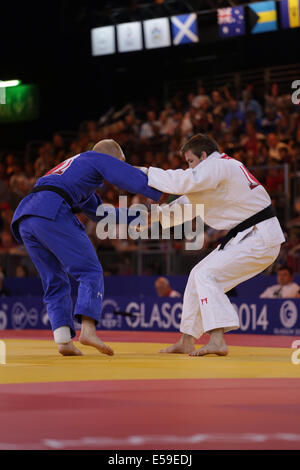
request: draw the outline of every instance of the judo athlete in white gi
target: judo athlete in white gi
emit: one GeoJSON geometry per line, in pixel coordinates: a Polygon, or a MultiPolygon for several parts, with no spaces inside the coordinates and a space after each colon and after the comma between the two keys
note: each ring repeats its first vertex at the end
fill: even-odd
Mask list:
{"type": "MultiPolygon", "coordinates": [[[[96,326],[99,321],[104,291],[103,272],[95,251],[81,223],[74,213],[82,212],[94,221],[102,220],[97,215],[97,209],[103,203],[95,191],[103,184],[105,179],[114,185],[130,192],[142,194],[156,201],[160,199],[161,193],[148,186],[147,177],[139,170],[124,162],[125,156],[117,143],[111,140],[104,140],[97,143],[93,150],[72,157],[51,170],[37,181],[31,193],[24,198],[15,211],[11,226],[15,239],[23,242],[40,275],[44,292],[44,300],[58,350],[63,355],[82,355],[81,351],[73,344],[72,339],[75,335],[72,301],[68,273],[78,282],[78,293],[74,311],[74,316],[81,324],[80,343],[94,347],[104,354],[113,355],[112,349],[103,343],[96,333],[96,326]]],[[[116,217],[120,211],[116,209],[116,217]]]]}
{"type": "MultiPolygon", "coordinates": [[[[271,200],[265,189],[245,167],[242,163],[219,152],[218,144],[206,135],[196,134],[182,148],[182,154],[190,167],[185,170],[166,170],[150,167],[147,172],[149,185],[168,194],[183,195],[170,204],[204,204],[204,220],[206,224],[218,230],[229,230],[224,242],[194,267],[189,276],[184,295],[183,308],[180,329],[182,336],[177,343],[161,351],[167,353],[187,353],[194,356],[209,354],[226,355],[228,350],[223,333],[239,328],[239,319],[237,313],[225,293],[242,282],[256,275],[273,263],[279,254],[280,246],[285,240],[279,222],[271,205],[271,200]],[[209,343],[196,351],[194,346],[195,340],[201,337],[204,333],[210,333],[209,343]]],[[[173,225],[177,225],[176,220],[173,225]]]]}

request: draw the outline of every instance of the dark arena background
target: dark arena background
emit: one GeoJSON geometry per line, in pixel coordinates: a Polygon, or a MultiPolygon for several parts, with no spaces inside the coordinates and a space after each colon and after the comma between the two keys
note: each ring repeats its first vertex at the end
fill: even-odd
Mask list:
{"type": "MultiPolygon", "coordinates": [[[[165,454],[166,450],[187,453],[217,450],[300,450],[300,305],[300,0],[254,2],[215,0],[174,0],[79,1],[6,3],[1,5],[0,56],[0,450],[69,450],[130,451],[130,456],[144,450],[165,454]],[[10,229],[13,213],[20,202],[32,189],[37,179],[66,159],[91,149],[100,139],[114,139],[122,146],[127,162],[135,166],[186,169],[187,165],[179,150],[185,140],[198,133],[208,134],[218,142],[221,151],[242,162],[268,191],[286,239],[275,262],[260,274],[229,291],[227,295],[239,314],[240,328],[225,335],[229,349],[228,356],[191,357],[187,354],[160,354],[160,350],[178,340],[184,292],[189,273],[198,262],[218,246],[225,233],[204,225],[204,245],[197,250],[187,250],[185,238],[177,239],[172,229],[170,239],[162,236],[158,240],[98,239],[95,223],[82,214],[76,215],[84,226],[103,268],[105,289],[98,331],[99,337],[113,348],[115,356],[108,356],[78,342],[80,323],[75,342],[84,355],[71,357],[59,355],[54,342],[39,276],[24,246],[15,241],[10,229]]],[[[105,181],[98,193],[104,203],[119,207],[119,196],[127,196],[127,204],[141,203],[149,207],[152,201],[145,197],[127,193],[105,181]]],[[[71,277],[72,297],[76,301],[78,284],[71,277]]],[[[197,348],[208,342],[208,334],[197,340],[197,348]]]]}

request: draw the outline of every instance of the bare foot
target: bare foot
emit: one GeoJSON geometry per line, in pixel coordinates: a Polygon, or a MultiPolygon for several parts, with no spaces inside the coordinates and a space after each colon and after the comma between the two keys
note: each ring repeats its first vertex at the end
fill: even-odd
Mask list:
{"type": "Polygon", "coordinates": [[[158,352],[163,353],[171,353],[184,354],[188,354],[194,351],[194,346],[185,346],[179,343],[175,343],[175,344],[163,349],[158,352]]]}
{"type": "Polygon", "coordinates": [[[95,334],[90,334],[88,335],[84,333],[81,333],[79,337],[79,342],[84,345],[91,346],[95,347],[98,351],[104,354],[112,356],[115,352],[108,346],[95,334]]]}
{"type": "Polygon", "coordinates": [[[159,351],[161,353],[171,353],[184,354],[188,354],[195,350],[194,345],[195,340],[192,336],[185,334],[183,334],[183,335],[178,342],[173,345],[170,346],[159,351]]]}
{"type": "Polygon", "coordinates": [[[63,344],[59,344],[58,347],[58,351],[61,355],[66,356],[82,356],[83,354],[74,344],[71,340],[69,343],[63,344]]]}
{"type": "Polygon", "coordinates": [[[228,349],[227,345],[218,346],[214,343],[210,343],[197,350],[194,351],[189,354],[191,356],[203,356],[209,354],[215,354],[221,356],[226,356],[228,353],[228,349]]]}

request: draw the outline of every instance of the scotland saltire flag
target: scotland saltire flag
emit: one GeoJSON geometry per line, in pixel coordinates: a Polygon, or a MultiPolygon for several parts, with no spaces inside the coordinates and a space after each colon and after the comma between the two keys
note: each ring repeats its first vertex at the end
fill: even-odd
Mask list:
{"type": "Polygon", "coordinates": [[[252,34],[267,32],[277,30],[277,20],[276,1],[263,1],[265,2],[253,3],[248,5],[249,11],[249,21],[252,34]]]}
{"type": "Polygon", "coordinates": [[[197,13],[188,14],[173,16],[171,18],[171,23],[173,42],[174,45],[178,45],[190,43],[195,43],[199,41],[197,23],[197,13]]]}
{"type": "Polygon", "coordinates": [[[245,34],[245,21],[244,6],[239,6],[237,7],[233,7],[218,9],[218,17],[219,33],[220,37],[227,37],[240,36],[245,34]]]}
{"type": "Polygon", "coordinates": [[[300,0],[284,0],[280,1],[281,23],[282,28],[292,28],[299,27],[300,25],[300,0]]]}

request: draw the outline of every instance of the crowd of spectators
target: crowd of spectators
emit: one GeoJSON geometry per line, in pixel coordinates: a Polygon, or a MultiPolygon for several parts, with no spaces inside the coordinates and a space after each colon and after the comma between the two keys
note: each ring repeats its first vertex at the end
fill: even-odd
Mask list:
{"type": "MultiPolygon", "coordinates": [[[[103,114],[98,121],[84,121],[76,133],[56,132],[51,141],[29,144],[23,155],[13,151],[0,151],[0,266],[6,256],[17,256],[14,275],[23,268],[26,273],[32,273],[32,267],[27,259],[24,247],[16,244],[10,232],[10,223],[14,210],[20,201],[31,189],[37,179],[62,161],[81,152],[91,149],[96,142],[104,138],[113,138],[121,145],[129,163],[144,166],[156,166],[165,169],[185,168],[186,164],[180,153],[180,147],[186,139],[199,132],[209,134],[217,141],[222,151],[245,164],[266,188],[270,195],[286,235],[287,242],[283,245],[278,259],[268,272],[275,271],[279,266],[286,265],[300,273],[300,188],[297,195],[297,182],[300,187],[300,176],[297,172],[300,167],[300,106],[292,103],[290,94],[281,93],[278,85],[274,82],[266,94],[260,95],[250,83],[239,93],[226,87],[208,92],[202,84],[191,93],[179,92],[167,101],[150,98],[143,103],[127,104],[120,109],[112,108],[103,114]],[[283,163],[288,165],[290,179],[285,180],[283,163]],[[284,192],[285,184],[289,184],[289,193],[284,192]]],[[[135,256],[141,245],[134,240],[99,240],[96,235],[95,224],[83,215],[79,215],[96,250],[107,274],[136,274],[135,256]]],[[[223,234],[206,226],[204,247],[197,255],[203,256],[217,245],[223,234]]],[[[99,192],[103,202],[118,205],[118,195],[124,194],[106,182],[99,192]]],[[[161,261],[162,257],[153,257],[143,274],[164,274],[164,267],[161,261]]],[[[171,249],[176,253],[184,253],[185,243],[173,239],[171,249]]],[[[135,203],[150,203],[146,198],[136,195],[128,195],[128,205],[135,203]]],[[[157,242],[156,247],[163,252],[171,248],[164,240],[157,242]]]]}

